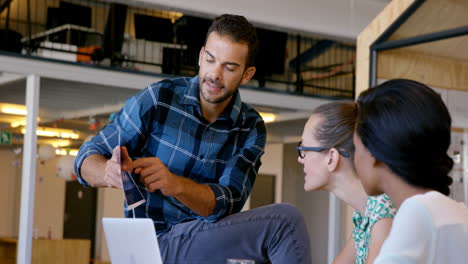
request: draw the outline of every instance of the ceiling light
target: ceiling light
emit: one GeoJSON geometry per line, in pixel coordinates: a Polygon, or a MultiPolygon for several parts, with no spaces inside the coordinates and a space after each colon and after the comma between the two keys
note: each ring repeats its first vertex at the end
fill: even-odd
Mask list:
{"type": "MultiPolygon", "coordinates": [[[[76,139],[80,139],[79,134],[75,133],[73,130],[65,129],[54,128],[44,127],[37,127],[36,134],[37,136],[54,137],[59,138],[76,139]]],[[[21,131],[22,135],[26,133],[26,129],[24,127],[21,131]]]]}
{"type": "Polygon", "coordinates": [[[16,104],[12,104],[0,103],[0,112],[7,114],[20,115],[21,115],[25,116],[27,113],[26,107],[23,105],[16,104]]]}
{"type": "Polygon", "coordinates": [[[267,123],[274,122],[276,119],[276,114],[263,112],[259,112],[259,113],[263,119],[265,123],[267,123]]]}
{"type": "Polygon", "coordinates": [[[56,155],[61,155],[65,156],[66,155],[77,156],[78,153],[78,149],[56,149],[56,155]]]}
{"type": "Polygon", "coordinates": [[[26,124],[26,120],[23,120],[19,121],[13,122],[9,125],[11,125],[11,127],[15,128],[21,126],[25,126],[26,124]]]}
{"type": "MultiPolygon", "coordinates": [[[[10,123],[11,127],[15,128],[21,126],[26,126],[26,119],[15,119],[15,121],[13,121],[10,123]]],[[[40,118],[38,116],[37,121],[40,122],[40,118]]]]}
{"type": "Polygon", "coordinates": [[[61,147],[66,147],[71,145],[71,141],[70,140],[58,139],[42,139],[37,141],[39,142],[37,143],[44,144],[49,144],[56,148],[61,147]]]}

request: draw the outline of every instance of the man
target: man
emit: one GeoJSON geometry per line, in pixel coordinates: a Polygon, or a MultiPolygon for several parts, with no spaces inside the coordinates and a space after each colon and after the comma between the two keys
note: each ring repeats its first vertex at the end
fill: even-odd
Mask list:
{"type": "Polygon", "coordinates": [[[306,263],[310,261],[307,231],[300,215],[295,208],[287,205],[275,205],[239,213],[250,193],[260,165],[266,138],[265,125],[258,113],[250,106],[241,101],[238,89],[241,84],[246,84],[254,75],[253,59],[258,45],[255,28],[242,16],[223,15],[215,19],[207,34],[206,42],[199,55],[199,75],[193,78],[180,78],[165,80],[151,85],[128,100],[113,122],[108,125],[92,140],[81,147],[75,162],[75,171],[82,184],[97,187],[110,187],[121,188],[120,163],[117,159],[118,143],[117,130],[121,131],[122,158],[125,170],[133,173],[147,202],[126,213],[126,217],[150,217],[154,221],[165,263],[224,263],[227,258],[251,258],[261,263],[270,260],[274,263],[306,263]]]}

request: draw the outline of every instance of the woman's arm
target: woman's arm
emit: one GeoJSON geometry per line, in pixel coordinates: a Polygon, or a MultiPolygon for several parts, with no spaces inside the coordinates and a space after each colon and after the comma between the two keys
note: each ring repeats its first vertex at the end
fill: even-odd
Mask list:
{"type": "Polygon", "coordinates": [[[369,249],[366,263],[369,264],[373,263],[375,259],[379,254],[381,248],[383,244],[390,232],[392,226],[393,220],[393,218],[382,218],[376,222],[372,228],[369,249]]]}
{"type": "Polygon", "coordinates": [[[353,237],[351,236],[346,242],[346,243],[344,247],[339,254],[334,260],[332,264],[352,264],[356,263],[355,254],[355,243],[353,237]]]}

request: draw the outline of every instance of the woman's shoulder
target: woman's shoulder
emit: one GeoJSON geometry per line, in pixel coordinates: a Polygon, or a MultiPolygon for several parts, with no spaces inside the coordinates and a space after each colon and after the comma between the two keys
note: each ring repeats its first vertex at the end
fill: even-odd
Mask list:
{"type": "Polygon", "coordinates": [[[383,195],[371,196],[367,198],[365,215],[363,216],[358,212],[360,211],[355,210],[353,216],[353,221],[355,229],[355,232],[364,233],[370,232],[374,224],[378,221],[383,218],[391,218],[395,217],[397,209],[390,199],[386,194],[381,194],[383,195]]]}
{"type": "Polygon", "coordinates": [[[425,212],[432,217],[432,221],[436,226],[448,224],[464,223],[466,226],[468,223],[468,209],[464,203],[456,201],[447,196],[435,191],[431,191],[426,193],[412,196],[404,201],[401,206],[402,211],[411,213],[417,210],[425,212]]]}
{"type": "Polygon", "coordinates": [[[382,218],[391,218],[395,216],[397,209],[390,199],[387,194],[380,194],[382,195],[373,196],[369,196],[366,203],[366,213],[365,211],[366,216],[370,218],[375,221],[377,221],[382,218]]]}

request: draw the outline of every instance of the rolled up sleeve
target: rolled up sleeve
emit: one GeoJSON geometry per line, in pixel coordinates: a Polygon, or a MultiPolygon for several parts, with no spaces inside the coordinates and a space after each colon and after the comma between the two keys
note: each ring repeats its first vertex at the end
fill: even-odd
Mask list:
{"type": "Polygon", "coordinates": [[[81,175],[81,171],[80,171],[83,161],[88,157],[95,154],[98,154],[109,157],[109,154],[111,157],[112,151],[109,152],[99,144],[98,144],[94,142],[98,140],[98,137],[101,137],[101,133],[96,136],[92,140],[87,142],[83,145],[80,148],[74,163],[74,170],[78,180],[83,186],[88,187],[89,185],[83,178],[81,175]]]}
{"type": "Polygon", "coordinates": [[[244,205],[251,191],[257,175],[261,162],[260,158],[264,154],[264,150],[266,139],[266,129],[263,120],[259,118],[254,127],[249,134],[243,146],[238,153],[228,160],[227,165],[220,178],[218,183],[214,183],[206,184],[214,191],[216,202],[216,206],[212,215],[205,217],[198,217],[209,222],[214,222],[225,216],[240,212],[244,205]]]}
{"type": "Polygon", "coordinates": [[[104,127],[100,132],[89,141],[81,146],[74,163],[74,168],[78,181],[85,186],[90,186],[83,178],[80,170],[84,160],[91,155],[96,154],[102,155],[109,160],[112,156],[113,150],[117,145],[126,146],[129,152],[133,154],[139,154],[137,149],[141,149],[141,142],[145,140],[146,129],[145,125],[152,116],[147,114],[155,106],[149,95],[150,86],[146,88],[127,100],[125,105],[117,114],[115,119],[104,127]]]}

